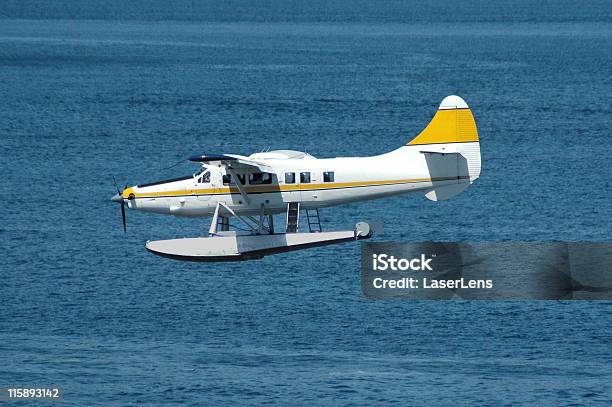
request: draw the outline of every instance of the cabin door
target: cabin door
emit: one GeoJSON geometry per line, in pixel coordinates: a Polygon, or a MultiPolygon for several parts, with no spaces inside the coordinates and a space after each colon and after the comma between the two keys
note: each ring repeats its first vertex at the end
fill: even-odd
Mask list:
{"type": "Polygon", "coordinates": [[[310,202],[316,199],[318,191],[313,190],[314,184],[318,183],[316,174],[312,170],[308,170],[304,169],[299,171],[296,175],[299,186],[300,198],[299,196],[301,202],[310,202]]]}
{"type": "Polygon", "coordinates": [[[208,201],[211,199],[212,193],[218,189],[219,182],[219,175],[215,172],[211,173],[207,170],[205,173],[195,179],[194,189],[197,195],[198,200],[203,201],[208,201]]]}

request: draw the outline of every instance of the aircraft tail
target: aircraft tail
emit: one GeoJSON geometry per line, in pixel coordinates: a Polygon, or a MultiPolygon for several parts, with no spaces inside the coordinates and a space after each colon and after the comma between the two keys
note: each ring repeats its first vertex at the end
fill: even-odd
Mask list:
{"type": "Polygon", "coordinates": [[[466,102],[458,96],[452,95],[445,98],[441,103],[438,110],[429,124],[419,135],[407,143],[406,146],[416,149],[424,156],[432,183],[441,185],[427,191],[426,197],[434,201],[449,199],[463,191],[480,176],[481,168],[481,159],[478,133],[475,121],[471,111],[466,102]]]}

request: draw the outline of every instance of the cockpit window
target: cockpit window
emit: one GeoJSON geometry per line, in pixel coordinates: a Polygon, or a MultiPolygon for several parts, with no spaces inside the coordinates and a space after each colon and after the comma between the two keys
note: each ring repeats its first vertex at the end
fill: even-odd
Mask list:
{"type": "Polygon", "coordinates": [[[210,181],[210,173],[211,172],[207,171],[198,178],[198,183],[209,183],[210,181]]]}
{"type": "Polygon", "coordinates": [[[197,183],[209,183],[210,181],[210,170],[209,172],[206,166],[202,166],[199,170],[194,173],[193,176],[196,180],[197,183]]]}
{"type": "Polygon", "coordinates": [[[203,166],[199,169],[199,170],[194,173],[193,176],[195,178],[202,174],[203,173],[207,170],[207,167],[203,166]]]}

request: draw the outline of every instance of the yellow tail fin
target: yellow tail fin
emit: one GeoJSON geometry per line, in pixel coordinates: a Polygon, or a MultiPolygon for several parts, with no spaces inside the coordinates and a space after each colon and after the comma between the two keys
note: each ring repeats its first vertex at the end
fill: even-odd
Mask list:
{"type": "Polygon", "coordinates": [[[446,143],[478,142],[479,140],[475,121],[471,111],[466,102],[461,98],[454,95],[446,97],[441,103],[438,110],[429,124],[421,133],[406,145],[439,144],[446,143]]]}

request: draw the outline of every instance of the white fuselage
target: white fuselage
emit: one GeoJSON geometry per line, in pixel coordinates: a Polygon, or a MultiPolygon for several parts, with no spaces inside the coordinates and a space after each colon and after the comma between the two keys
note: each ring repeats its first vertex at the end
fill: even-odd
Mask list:
{"type": "MultiPolygon", "coordinates": [[[[272,169],[262,182],[261,172],[252,167],[236,165],[231,170],[235,176],[230,184],[227,178],[230,170],[223,165],[206,164],[206,169],[211,174],[202,178],[203,172],[183,179],[127,188],[123,194],[129,208],[150,212],[180,216],[211,216],[219,201],[240,215],[255,215],[264,212],[268,214],[285,212],[289,202],[300,202],[301,207],[306,209],[326,207],[379,198],[410,192],[426,192],[438,187],[461,183],[469,183],[479,175],[467,170],[458,172],[456,156],[438,157],[435,172],[418,146],[404,146],[396,150],[378,156],[317,159],[307,154],[291,158],[275,152],[255,154],[249,157],[264,162],[267,167],[272,169]],[[236,184],[243,175],[242,193],[236,184]]],[[[480,158],[478,143],[457,143],[455,147],[462,150],[464,155],[478,155],[478,166],[480,158]]]]}

